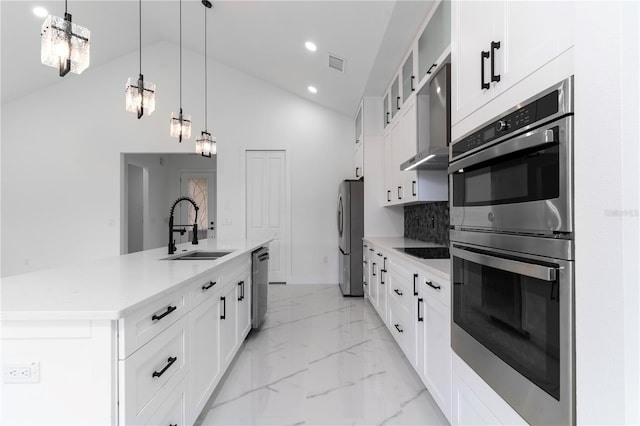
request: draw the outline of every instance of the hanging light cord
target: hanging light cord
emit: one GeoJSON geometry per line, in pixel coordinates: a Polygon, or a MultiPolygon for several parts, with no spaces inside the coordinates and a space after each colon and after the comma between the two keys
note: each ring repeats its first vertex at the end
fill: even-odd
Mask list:
{"type": "Polygon", "coordinates": [[[179,53],[179,88],[180,110],[180,120],[182,120],[182,0],[180,0],[179,23],[179,42],[180,46],[179,53]]]}
{"type": "Polygon", "coordinates": [[[207,8],[205,8],[205,12],[204,16],[205,26],[204,30],[205,40],[205,53],[204,57],[205,65],[205,132],[206,132],[208,128],[207,123],[207,115],[208,117],[207,108],[207,96],[208,92],[207,87],[207,35],[207,8]]]}
{"type": "Polygon", "coordinates": [[[139,0],[139,44],[140,48],[139,53],[139,70],[140,68],[139,74],[141,74],[142,55],[141,50],[142,39],[141,18],[141,0],[139,0]]]}
{"type": "Polygon", "coordinates": [[[65,0],[65,17],[67,14],[67,0],[65,0]]]}

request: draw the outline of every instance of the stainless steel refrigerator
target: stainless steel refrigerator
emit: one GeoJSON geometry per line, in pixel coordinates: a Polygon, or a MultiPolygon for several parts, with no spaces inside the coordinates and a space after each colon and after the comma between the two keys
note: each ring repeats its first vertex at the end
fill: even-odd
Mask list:
{"type": "Polygon", "coordinates": [[[340,183],[338,198],[337,219],[339,238],[339,285],[344,296],[363,296],[363,244],[362,240],[364,235],[364,184],[362,180],[346,180],[340,183]]]}

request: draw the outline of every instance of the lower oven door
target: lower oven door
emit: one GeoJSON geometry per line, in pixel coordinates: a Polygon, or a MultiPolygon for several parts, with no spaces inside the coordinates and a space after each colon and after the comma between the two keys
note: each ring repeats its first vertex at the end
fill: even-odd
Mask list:
{"type": "Polygon", "coordinates": [[[573,262],[461,243],[453,242],[451,247],[453,288],[452,348],[470,366],[530,424],[574,424],[573,311],[573,262]]]}

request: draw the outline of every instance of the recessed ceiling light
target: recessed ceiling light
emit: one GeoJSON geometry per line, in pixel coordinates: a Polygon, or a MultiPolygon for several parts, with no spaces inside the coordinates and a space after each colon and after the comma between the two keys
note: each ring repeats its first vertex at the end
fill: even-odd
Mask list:
{"type": "Polygon", "coordinates": [[[305,44],[306,49],[313,52],[317,50],[317,47],[313,42],[307,41],[305,44]]]}
{"type": "Polygon", "coordinates": [[[309,93],[310,92],[315,94],[316,92],[317,94],[317,88],[313,86],[308,86],[309,93]]]}
{"type": "Polygon", "coordinates": [[[34,7],[32,10],[34,14],[38,17],[42,18],[46,17],[49,13],[48,12],[45,8],[41,7],[34,7]]]}

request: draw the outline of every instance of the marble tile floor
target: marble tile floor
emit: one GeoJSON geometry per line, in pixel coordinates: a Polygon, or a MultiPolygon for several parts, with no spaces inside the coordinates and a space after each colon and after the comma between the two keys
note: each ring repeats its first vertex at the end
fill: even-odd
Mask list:
{"type": "Polygon", "coordinates": [[[269,290],[269,304],[266,319],[259,332],[251,332],[223,381],[196,423],[204,425],[408,425],[447,425],[447,421],[373,308],[364,298],[344,298],[337,285],[270,285],[269,290]]]}

